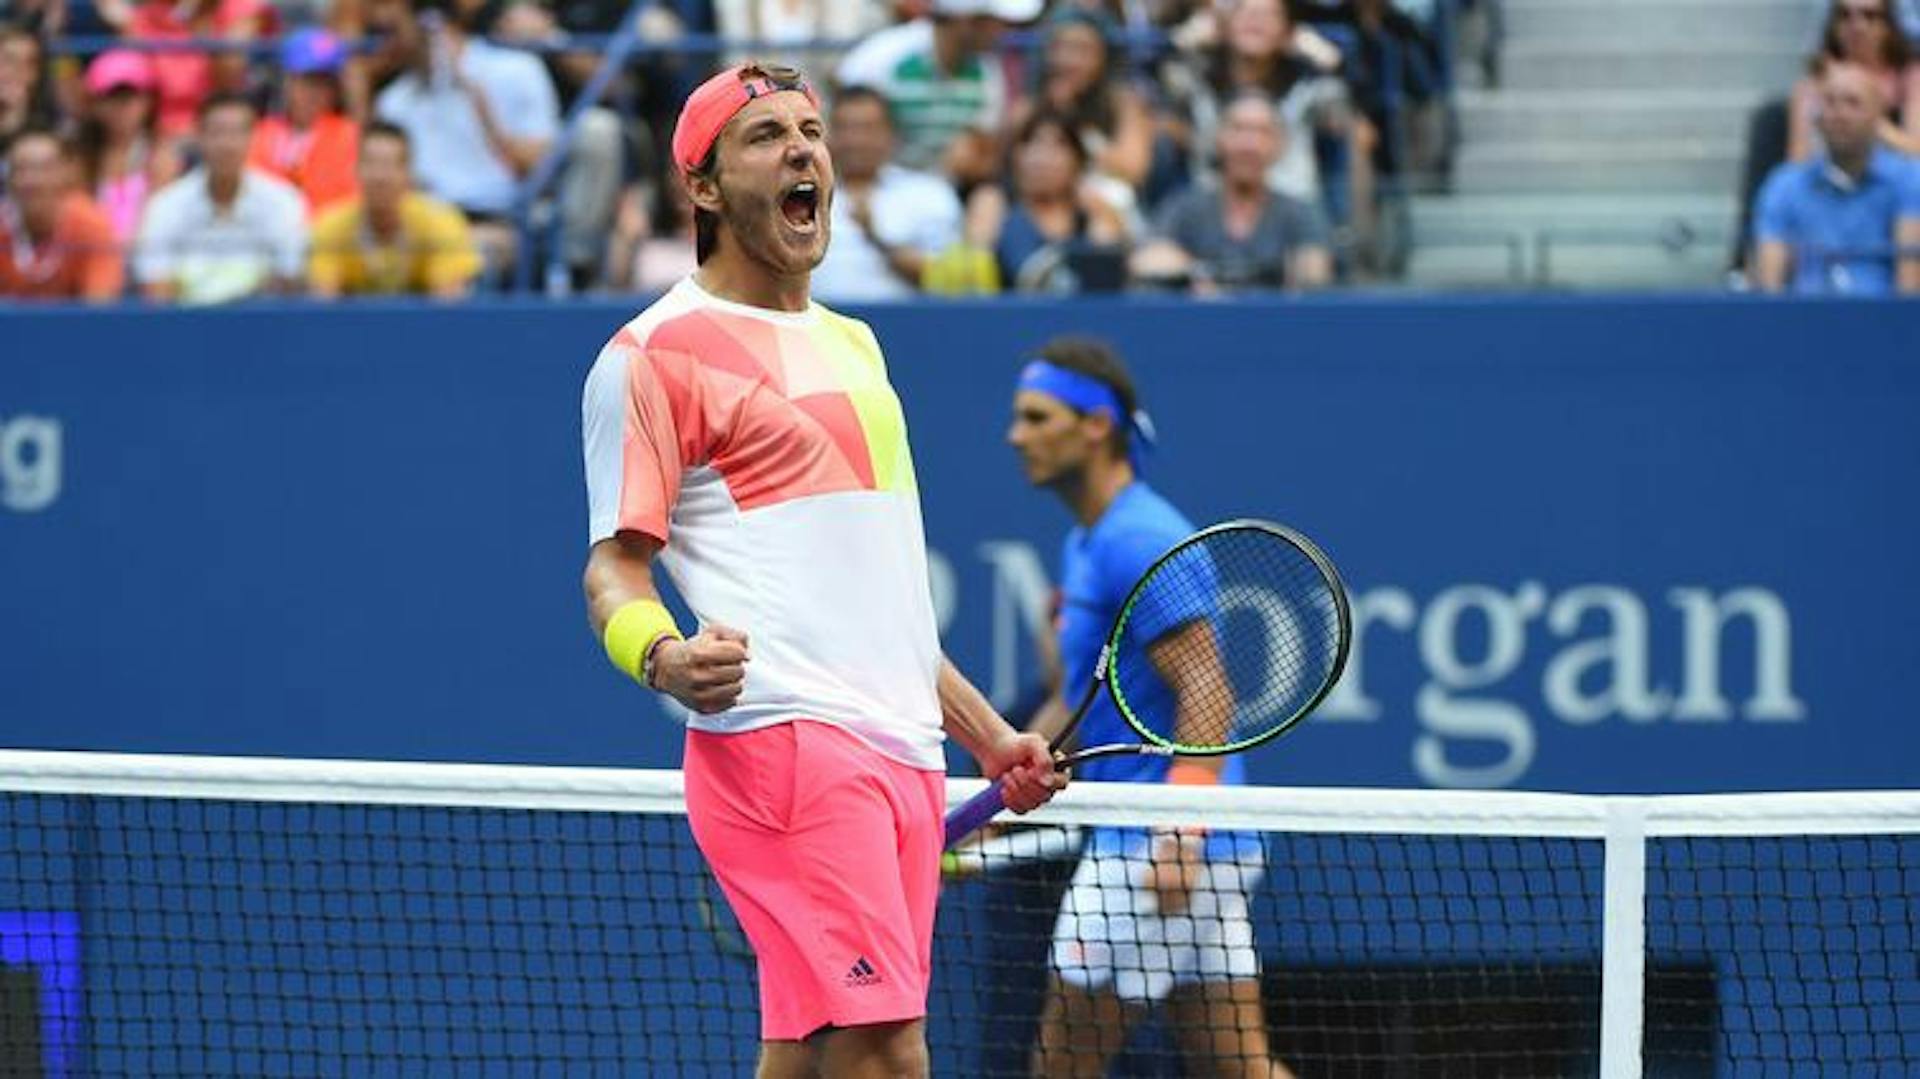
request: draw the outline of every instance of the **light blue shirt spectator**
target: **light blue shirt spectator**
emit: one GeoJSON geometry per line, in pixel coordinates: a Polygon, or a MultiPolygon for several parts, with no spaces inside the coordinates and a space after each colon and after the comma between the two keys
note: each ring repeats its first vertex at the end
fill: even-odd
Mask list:
{"type": "Polygon", "coordinates": [[[1770,175],[1757,198],[1755,236],[1758,243],[1779,242],[1793,251],[1788,291],[1801,294],[1891,295],[1897,288],[1896,236],[1902,222],[1920,222],[1920,172],[1912,161],[1887,149],[1874,150],[1864,174],[1857,181],[1823,156],[1809,161],[1783,164],[1770,175]]]}
{"type": "Polygon", "coordinates": [[[377,116],[405,129],[414,148],[413,159],[421,186],[433,196],[452,203],[470,214],[505,215],[512,209],[519,176],[492,146],[474,102],[460,83],[471,84],[483,98],[494,121],[513,139],[550,143],[558,134],[560,123],[557,95],[545,68],[533,54],[494,46],[479,38],[466,41],[457,62],[460,79],[433,79],[409,70],[378,96],[375,109],[377,116]]]}

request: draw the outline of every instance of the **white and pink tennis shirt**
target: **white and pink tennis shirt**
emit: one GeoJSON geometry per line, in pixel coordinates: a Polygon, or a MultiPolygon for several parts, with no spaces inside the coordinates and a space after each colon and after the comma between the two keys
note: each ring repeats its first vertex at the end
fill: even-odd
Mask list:
{"type": "Polygon", "coordinates": [[[743,695],[731,710],[689,720],[695,728],[728,734],[804,718],[840,725],[885,755],[914,767],[944,771],[941,722],[935,687],[940,659],[917,488],[900,403],[887,379],[882,351],[868,326],[815,304],[797,314],[769,311],[717,298],[686,278],[617,333],[599,355],[587,380],[582,409],[592,543],[631,529],[664,542],[660,562],[701,623],[723,623],[748,633],[751,653],[743,695]]]}

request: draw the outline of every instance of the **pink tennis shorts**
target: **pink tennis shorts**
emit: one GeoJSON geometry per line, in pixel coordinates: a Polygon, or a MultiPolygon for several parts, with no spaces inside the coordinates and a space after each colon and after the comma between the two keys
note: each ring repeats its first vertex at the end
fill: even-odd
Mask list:
{"type": "Polygon", "coordinates": [[[693,834],[755,951],[758,963],[762,1038],[799,1041],[821,1029],[917,1019],[926,1014],[942,832],[944,776],[894,762],[837,726],[801,720],[733,735],[688,731],[684,768],[687,806],[693,834]]]}

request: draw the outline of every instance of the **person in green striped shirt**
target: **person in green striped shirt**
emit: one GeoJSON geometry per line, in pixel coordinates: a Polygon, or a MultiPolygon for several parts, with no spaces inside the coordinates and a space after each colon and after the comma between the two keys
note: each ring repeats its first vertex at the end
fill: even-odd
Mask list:
{"type": "Polygon", "coordinates": [[[962,188],[997,175],[1009,96],[1006,73],[994,51],[1001,33],[1010,25],[1028,22],[1040,15],[1044,0],[933,0],[931,16],[885,29],[864,40],[844,59],[835,76],[839,87],[863,86],[878,90],[888,101],[900,141],[895,163],[904,167],[942,174],[962,188]]]}

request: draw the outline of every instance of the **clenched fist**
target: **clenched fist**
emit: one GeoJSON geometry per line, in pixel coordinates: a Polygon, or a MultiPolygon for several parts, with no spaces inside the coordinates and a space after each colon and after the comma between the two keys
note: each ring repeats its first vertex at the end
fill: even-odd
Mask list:
{"type": "Polygon", "coordinates": [[[725,710],[735,703],[743,691],[745,668],[750,659],[748,637],[744,632],[717,624],[703,627],[695,636],[684,640],[666,639],[655,646],[650,673],[650,685],[657,690],[668,694],[693,711],[709,715],[725,710]]]}

